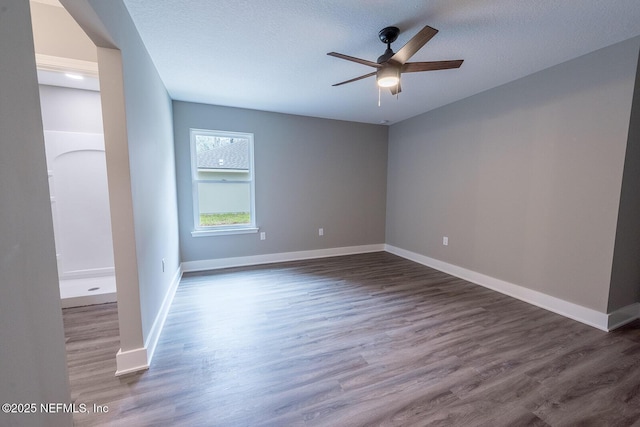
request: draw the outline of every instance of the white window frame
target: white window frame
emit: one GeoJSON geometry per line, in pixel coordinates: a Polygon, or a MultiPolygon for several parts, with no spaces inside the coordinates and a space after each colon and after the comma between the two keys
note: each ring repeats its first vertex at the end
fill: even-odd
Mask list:
{"type": "Polygon", "coordinates": [[[254,133],[235,132],[192,128],[190,132],[191,170],[193,213],[193,226],[192,237],[199,237],[238,234],[257,233],[259,230],[256,225],[255,204],[255,178],[254,155],[254,133]],[[249,156],[250,178],[249,182],[250,192],[250,224],[239,224],[211,226],[200,226],[198,191],[198,183],[246,183],[247,180],[234,181],[224,180],[199,179],[197,173],[197,156],[195,140],[195,135],[203,135],[236,138],[246,138],[249,142],[249,156]]]}

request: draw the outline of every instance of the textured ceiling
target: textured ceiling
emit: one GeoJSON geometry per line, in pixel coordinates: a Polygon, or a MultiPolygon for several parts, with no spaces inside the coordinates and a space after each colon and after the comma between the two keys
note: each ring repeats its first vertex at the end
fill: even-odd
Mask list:
{"type": "Polygon", "coordinates": [[[123,0],[170,94],[173,99],[370,123],[395,123],[609,45],[640,35],[640,0],[317,0],[123,0]],[[402,75],[403,91],[397,99],[385,90],[378,108],[378,90],[373,77],[339,87],[330,85],[373,71],[370,67],[326,56],[332,51],[375,61],[386,49],[377,36],[379,29],[392,25],[398,26],[402,33],[392,47],[397,50],[426,24],[440,30],[410,61],[465,59],[461,69],[407,74],[402,75]]]}

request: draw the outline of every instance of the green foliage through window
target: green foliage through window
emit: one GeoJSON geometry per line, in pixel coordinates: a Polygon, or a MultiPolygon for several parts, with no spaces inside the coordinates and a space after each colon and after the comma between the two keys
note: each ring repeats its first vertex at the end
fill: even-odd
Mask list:
{"type": "Polygon", "coordinates": [[[235,224],[249,224],[251,220],[249,212],[239,212],[237,213],[206,213],[200,214],[200,226],[234,225],[235,224]]]}

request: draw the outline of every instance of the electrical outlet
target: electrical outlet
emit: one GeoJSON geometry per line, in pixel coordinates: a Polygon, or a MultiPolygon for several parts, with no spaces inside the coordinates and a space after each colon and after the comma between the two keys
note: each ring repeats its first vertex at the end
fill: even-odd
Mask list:
{"type": "Polygon", "coordinates": [[[260,240],[266,240],[266,232],[260,232],[260,240]]]}
{"type": "Polygon", "coordinates": [[[448,237],[444,236],[443,239],[443,244],[444,246],[448,246],[449,240],[448,242],[448,237]]]}
{"type": "Polygon", "coordinates": [[[323,228],[319,228],[318,230],[318,234],[319,236],[323,236],[324,234],[324,230],[323,228]]]}

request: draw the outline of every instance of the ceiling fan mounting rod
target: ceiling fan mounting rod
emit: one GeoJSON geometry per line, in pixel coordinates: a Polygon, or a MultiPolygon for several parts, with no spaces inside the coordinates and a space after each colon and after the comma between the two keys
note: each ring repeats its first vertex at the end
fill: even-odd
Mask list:
{"type": "Polygon", "coordinates": [[[382,42],[387,44],[387,48],[383,55],[377,58],[377,64],[382,64],[388,62],[389,60],[394,54],[393,50],[391,48],[391,43],[397,39],[400,30],[396,27],[386,27],[379,31],[379,38],[382,42]]]}

